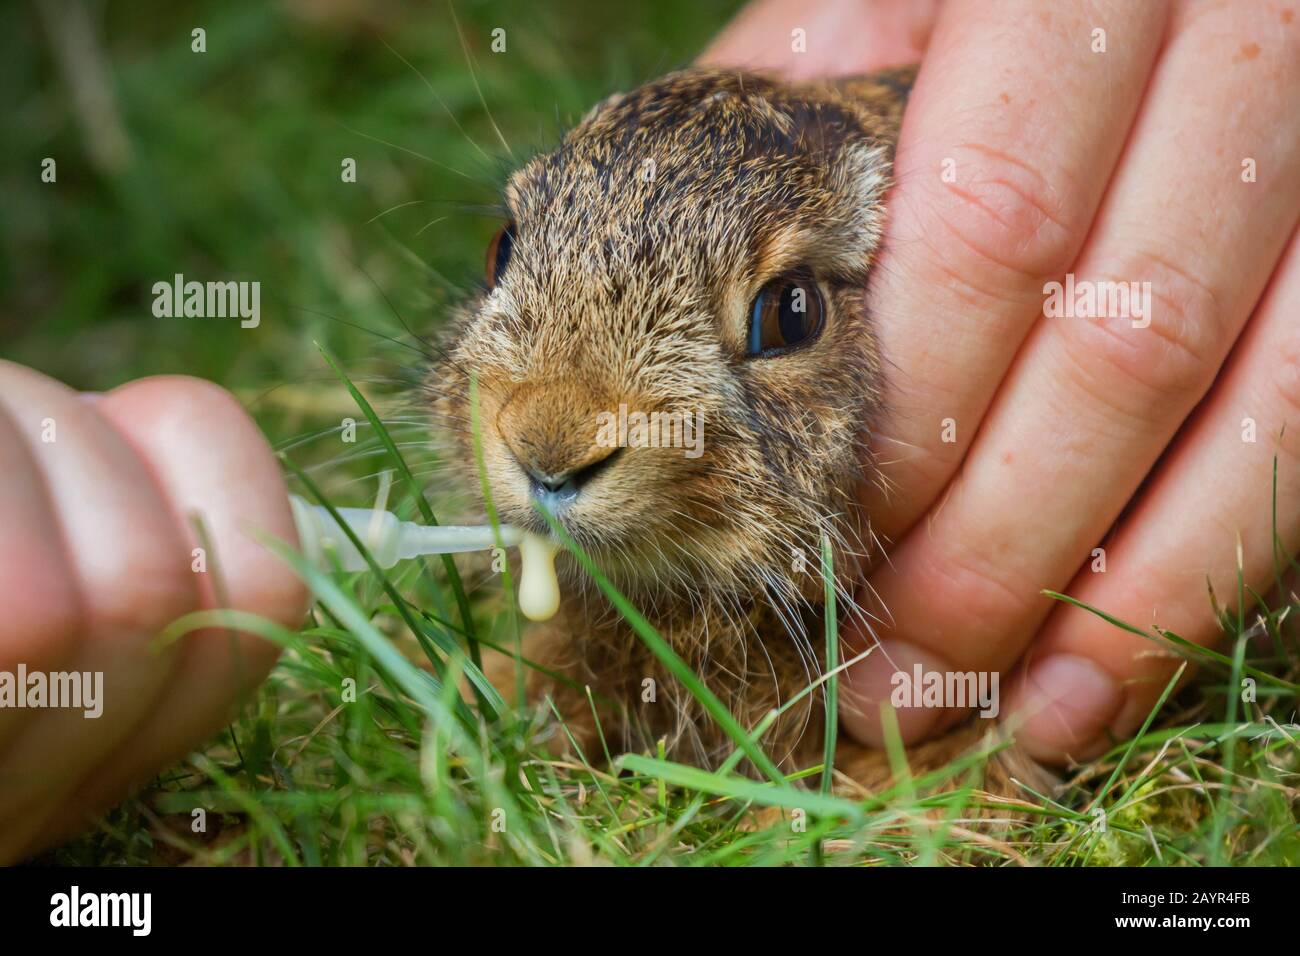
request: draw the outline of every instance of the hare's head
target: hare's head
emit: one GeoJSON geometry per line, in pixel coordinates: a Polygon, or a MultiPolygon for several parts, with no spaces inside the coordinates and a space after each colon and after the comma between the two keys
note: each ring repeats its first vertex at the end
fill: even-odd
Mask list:
{"type": "Polygon", "coordinates": [[[505,192],[506,222],[488,252],[488,289],[469,306],[445,343],[447,357],[430,376],[430,396],[471,486],[478,488],[471,423],[471,380],[477,381],[478,417],[486,475],[502,521],[545,531],[533,502],[541,502],[620,586],[635,593],[821,586],[815,572],[821,532],[840,538],[863,467],[858,451],[877,408],[880,372],[862,292],[881,231],[897,108],[876,110],[832,87],[789,87],[753,75],[686,70],[602,102],[551,152],[534,158],[510,177],[505,192]],[[803,555],[814,572],[796,586],[792,569],[803,555]]]}

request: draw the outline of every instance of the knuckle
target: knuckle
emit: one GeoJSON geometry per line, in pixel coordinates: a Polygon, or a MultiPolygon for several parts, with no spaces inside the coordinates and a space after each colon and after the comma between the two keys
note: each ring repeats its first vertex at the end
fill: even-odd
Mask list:
{"type": "Polygon", "coordinates": [[[1077,198],[1077,190],[1055,188],[1043,174],[1022,159],[977,143],[962,145],[954,182],[941,182],[942,190],[933,209],[943,225],[959,243],[958,255],[964,247],[983,267],[991,262],[1012,272],[1037,280],[1057,275],[1065,269],[1088,214],[1077,198]]]}
{"type": "MultiPolygon", "coordinates": [[[[1008,570],[1012,562],[998,559],[996,555],[981,555],[968,552],[965,546],[954,544],[928,555],[929,574],[942,583],[942,592],[950,596],[953,604],[961,607],[967,620],[992,624],[1026,620],[1038,598],[1037,588],[1028,587],[1008,570]]],[[[1021,650],[1015,627],[995,626],[988,629],[987,640],[979,642],[978,647],[962,642],[950,649],[954,654],[969,645],[978,656],[979,662],[952,658],[953,664],[964,669],[968,664],[1001,669],[1011,666],[1021,650]]]]}
{"type": "Polygon", "coordinates": [[[1190,273],[1154,255],[1138,254],[1094,281],[1095,307],[1070,320],[1066,327],[1071,356],[1101,394],[1113,394],[1117,379],[1162,400],[1195,401],[1211,383],[1226,346],[1226,324],[1214,292],[1190,273]]]}

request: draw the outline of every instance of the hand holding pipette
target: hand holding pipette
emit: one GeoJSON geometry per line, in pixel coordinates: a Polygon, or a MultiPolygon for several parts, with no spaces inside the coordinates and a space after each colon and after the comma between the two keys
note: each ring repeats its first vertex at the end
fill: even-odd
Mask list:
{"type": "MultiPolygon", "coordinates": [[[[16,784],[0,793],[0,864],[14,862],[59,839],[227,724],[234,701],[243,700],[273,667],[280,646],[236,628],[194,631],[159,649],[155,636],[174,621],[193,611],[228,609],[292,630],[301,626],[309,595],[292,567],[266,546],[265,535],[289,542],[320,513],[291,504],[276,455],[235,397],[212,383],[177,375],[134,381],[101,396],[86,396],[30,369],[0,361],[0,556],[0,671],[101,673],[104,693],[91,708],[39,712],[0,708],[0,774],[16,784]]],[[[558,607],[551,541],[502,526],[501,544],[520,547],[523,565],[519,602],[526,616],[543,620],[558,607]]],[[[394,562],[453,528],[402,532],[382,559],[394,562]]],[[[448,552],[495,546],[490,527],[437,540],[448,552]]],[[[347,538],[329,518],[323,529],[348,565],[347,538]]],[[[371,509],[356,511],[360,540],[370,542],[371,509]]],[[[398,520],[381,511],[380,526],[398,520]]]]}

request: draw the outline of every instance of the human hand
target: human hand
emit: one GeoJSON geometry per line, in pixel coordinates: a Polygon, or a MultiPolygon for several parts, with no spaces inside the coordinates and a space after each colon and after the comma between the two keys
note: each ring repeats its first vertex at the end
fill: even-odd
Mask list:
{"type": "MultiPolygon", "coordinates": [[[[1046,762],[1088,758],[1134,730],[1161,694],[1177,662],[1146,640],[1041,595],[1055,589],[1140,626],[1159,625],[1203,645],[1220,638],[1205,583],[1230,607],[1237,592],[1237,539],[1246,586],[1266,592],[1275,580],[1271,481],[1278,455],[1277,536],[1286,555],[1300,548],[1300,49],[1300,4],[1192,2],[1039,4],[1025,0],[951,0],[942,7],[896,2],[821,4],[765,0],[747,8],[703,59],[800,75],[859,73],[905,61],[910,51],[927,48],[901,133],[885,243],[869,296],[887,365],[887,417],[871,441],[889,492],[871,487],[865,501],[876,533],[894,544],[866,584],[883,618],[880,647],[847,674],[843,724],[864,742],[881,743],[880,702],[889,700],[895,672],[1005,672],[1002,718],[1014,714],[1022,747],[1046,762]],[[1105,282],[1149,284],[1149,313],[1103,307],[1075,317],[1045,317],[1048,285],[1070,273],[1078,290],[1105,282]],[[790,30],[807,29],[807,54],[789,52],[790,30]]],[[[967,713],[908,707],[894,711],[905,743],[932,736],[967,713]]]]}
{"type": "Polygon", "coordinates": [[[0,863],[13,861],[75,829],[219,729],[236,699],[267,675],[278,649],[261,639],[225,631],[195,631],[170,648],[157,648],[154,638],[163,627],[186,612],[220,606],[254,613],[296,627],[305,609],[305,590],[291,569],[248,533],[255,529],[296,543],[287,495],[276,460],[259,431],[230,394],[209,382],[183,377],[155,377],[132,382],[101,396],[84,396],[27,368],[0,361],[0,603],[0,673],[102,672],[93,718],[84,709],[0,709],[0,863]],[[192,519],[199,517],[209,543],[199,563],[192,550],[201,546],[192,519]]]}

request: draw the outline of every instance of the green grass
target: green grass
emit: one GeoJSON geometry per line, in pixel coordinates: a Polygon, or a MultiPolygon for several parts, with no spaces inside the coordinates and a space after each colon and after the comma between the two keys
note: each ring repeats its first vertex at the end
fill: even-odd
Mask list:
{"type": "MultiPolygon", "coordinates": [[[[455,4],[475,69],[472,75],[448,6],[436,2],[378,14],[313,24],[295,13],[303,4],[248,2],[107,4],[99,34],[130,159],[115,167],[92,159],[105,150],[79,123],[67,83],[53,66],[50,37],[28,5],[0,9],[0,85],[15,98],[0,120],[5,214],[0,219],[0,342],[3,353],[84,389],[107,388],[138,375],[181,371],[214,379],[237,392],[281,451],[296,491],[342,505],[371,501],[384,473],[394,475],[389,507],[426,522],[455,504],[408,396],[424,362],[418,339],[478,277],[504,170],[604,95],[689,60],[738,4],[658,0],[641,4],[455,4]],[[207,320],[157,320],[149,312],[150,285],[177,272],[201,278],[261,280],[264,321],[255,331],[207,320]],[[494,26],[507,28],[508,54],[492,55],[486,39],[494,26]],[[58,158],[58,185],[39,183],[40,160],[58,158]],[[190,29],[207,29],[208,53],[190,53],[190,29]],[[341,158],[357,159],[358,183],[340,182],[341,158]],[[357,443],[340,441],[342,418],[359,421],[357,443]]],[[[1244,591],[1224,620],[1227,654],[1191,649],[1175,635],[1147,636],[1200,665],[1202,675],[1134,738],[1070,775],[1061,791],[1000,804],[978,791],[978,756],[931,774],[899,773],[891,790],[862,796],[821,762],[781,775],[761,753],[764,727],[742,728],[713,700],[704,703],[729,730],[736,751],[717,773],[677,764],[656,753],[590,753],[559,762],[548,744],[565,730],[547,704],[486,686],[477,667],[481,647],[514,652],[518,621],[503,581],[439,559],[336,578],[301,568],[319,601],[298,633],[210,615],[179,622],[173,633],[216,620],[257,630],[287,646],[280,666],[225,731],[47,860],[93,864],[190,862],[328,865],[514,864],[721,865],[772,864],[1139,865],[1300,863],[1294,684],[1300,657],[1285,618],[1294,605],[1263,606],[1244,591]],[[1240,701],[1240,676],[1258,678],[1258,702],[1240,701]],[[757,779],[736,772],[745,758],[765,770],[757,779]],[[206,810],[206,831],[193,832],[193,809],[206,810]]],[[[628,605],[619,608],[671,669],[673,652],[628,605]]]]}
{"type": "MultiPolygon", "coordinates": [[[[1143,635],[1197,661],[1205,675],[1168,712],[1164,706],[1178,674],[1137,736],[1075,773],[1059,795],[1025,791],[1018,801],[995,800],[977,789],[980,754],[917,778],[901,771],[891,789],[863,797],[831,791],[826,761],[782,775],[761,750],[766,722],[749,731],[736,724],[666,644],[580,552],[574,552],[632,626],[732,735],[735,751],[716,772],[685,766],[651,753],[578,753],[577,760],[553,758],[545,738],[565,728],[546,700],[516,705],[494,695],[465,696],[461,680],[483,687],[468,629],[450,623],[450,580],[441,564],[412,562],[402,569],[332,577],[282,550],[318,598],[309,626],[296,634],[243,615],[205,611],[177,622],[165,638],[214,624],[243,627],[286,645],[287,655],[254,703],[221,737],[104,821],[99,831],[49,855],[53,861],[91,863],[180,861],[290,865],[553,865],[583,863],[724,865],[945,863],[959,865],[1300,864],[1300,831],[1295,814],[1300,727],[1286,726],[1300,654],[1282,628],[1291,607],[1258,607],[1249,619],[1269,650],[1247,665],[1247,614],[1223,615],[1235,651],[1230,657],[1194,647],[1172,634],[1143,635]],[[1238,717],[1242,674],[1258,675],[1260,696],[1238,717]],[[743,756],[764,770],[765,780],[735,772],[743,756]],[[204,833],[191,831],[195,807],[208,814],[204,833]]],[[[490,647],[509,649],[516,618],[488,589],[476,592],[477,631],[490,647]]],[[[411,466],[377,420],[389,466],[406,475],[411,466]]],[[[300,471],[309,492],[320,490],[300,471]]]]}

